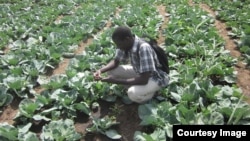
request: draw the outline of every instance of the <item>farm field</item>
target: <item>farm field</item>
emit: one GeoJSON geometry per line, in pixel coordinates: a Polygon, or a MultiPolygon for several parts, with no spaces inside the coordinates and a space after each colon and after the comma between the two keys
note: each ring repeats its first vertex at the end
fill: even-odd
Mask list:
{"type": "Polygon", "coordinates": [[[131,141],[160,141],[173,140],[172,127],[176,124],[235,125],[250,125],[250,15],[249,11],[250,1],[238,0],[223,0],[219,1],[207,0],[111,0],[34,0],[1,0],[0,5],[0,129],[0,140],[7,141],[13,140],[40,141],[108,141],[112,140],[131,141]],[[170,74],[170,83],[168,87],[160,92],[159,96],[144,104],[131,103],[126,95],[126,90],[118,85],[104,83],[93,80],[92,73],[110,60],[114,55],[116,47],[111,40],[112,32],[117,25],[128,25],[139,36],[146,34],[157,40],[159,45],[169,54],[170,74]]]}

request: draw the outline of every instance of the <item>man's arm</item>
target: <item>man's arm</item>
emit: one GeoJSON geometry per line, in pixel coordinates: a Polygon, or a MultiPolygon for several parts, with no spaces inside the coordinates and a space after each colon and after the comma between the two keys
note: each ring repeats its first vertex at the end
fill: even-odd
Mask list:
{"type": "Polygon", "coordinates": [[[119,65],[119,61],[114,59],[115,60],[112,60],[106,65],[100,69],[95,72],[94,75],[94,79],[97,80],[101,80],[102,78],[101,77],[101,73],[104,73],[115,68],[119,65]]]}
{"type": "Polygon", "coordinates": [[[119,65],[119,61],[114,59],[115,60],[112,60],[105,66],[98,70],[101,72],[102,73],[106,72],[115,68],[119,65]]]}
{"type": "Polygon", "coordinates": [[[120,79],[109,76],[105,78],[102,78],[101,81],[106,82],[118,84],[129,85],[143,85],[147,84],[149,79],[151,75],[151,72],[143,72],[145,73],[141,73],[139,76],[127,79],[120,79]]]}

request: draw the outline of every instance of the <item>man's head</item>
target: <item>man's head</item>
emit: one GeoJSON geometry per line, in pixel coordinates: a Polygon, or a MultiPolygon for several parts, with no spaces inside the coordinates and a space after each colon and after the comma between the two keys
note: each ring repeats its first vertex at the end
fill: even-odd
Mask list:
{"type": "Polygon", "coordinates": [[[116,28],[112,35],[112,39],[119,49],[127,51],[132,48],[134,41],[134,36],[129,28],[125,26],[120,26],[116,28]]]}

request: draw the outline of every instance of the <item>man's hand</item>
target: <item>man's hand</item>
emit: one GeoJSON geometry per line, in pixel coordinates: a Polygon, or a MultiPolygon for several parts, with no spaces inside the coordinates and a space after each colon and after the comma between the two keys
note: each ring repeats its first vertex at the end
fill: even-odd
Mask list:
{"type": "Polygon", "coordinates": [[[99,71],[98,69],[93,75],[95,80],[98,80],[96,81],[101,80],[102,80],[101,73],[100,69],[99,71]]]}
{"type": "Polygon", "coordinates": [[[99,81],[111,83],[114,81],[112,77],[111,76],[103,77],[101,76],[101,72],[102,71],[98,70],[92,75],[94,76],[94,80],[99,81]]]}
{"type": "Polygon", "coordinates": [[[106,77],[101,79],[102,82],[114,83],[115,80],[114,79],[112,76],[108,76],[106,77]]]}

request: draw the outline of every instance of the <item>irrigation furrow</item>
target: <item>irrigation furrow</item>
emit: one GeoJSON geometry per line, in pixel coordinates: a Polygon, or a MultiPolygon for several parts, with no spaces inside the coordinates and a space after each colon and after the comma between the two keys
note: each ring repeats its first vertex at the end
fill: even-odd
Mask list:
{"type": "MultiPolygon", "coordinates": [[[[245,64],[241,61],[240,62],[241,53],[237,50],[237,46],[233,40],[228,36],[228,32],[226,24],[218,20],[215,20],[215,24],[214,24],[219,33],[219,34],[225,41],[225,49],[229,50],[231,55],[235,58],[237,58],[238,59],[238,63],[236,64],[234,68],[237,72],[237,82],[236,82],[239,88],[240,87],[242,90],[243,94],[247,96],[248,98],[248,103],[250,103],[250,85],[249,87],[250,81],[250,73],[249,69],[247,69],[245,64]]],[[[216,16],[215,12],[207,5],[203,3],[202,3],[198,6],[207,12],[215,18],[216,16]]],[[[190,1],[190,5],[193,5],[192,1],[190,1]]]]}
{"type": "Polygon", "coordinates": [[[159,12],[160,16],[161,14],[164,19],[163,18],[163,22],[159,30],[159,37],[157,41],[159,45],[160,44],[161,44],[165,42],[165,38],[162,32],[163,32],[163,30],[167,27],[168,19],[169,21],[168,16],[169,16],[166,12],[166,7],[162,5],[158,5],[160,6],[157,6],[157,8],[159,12]]]}

